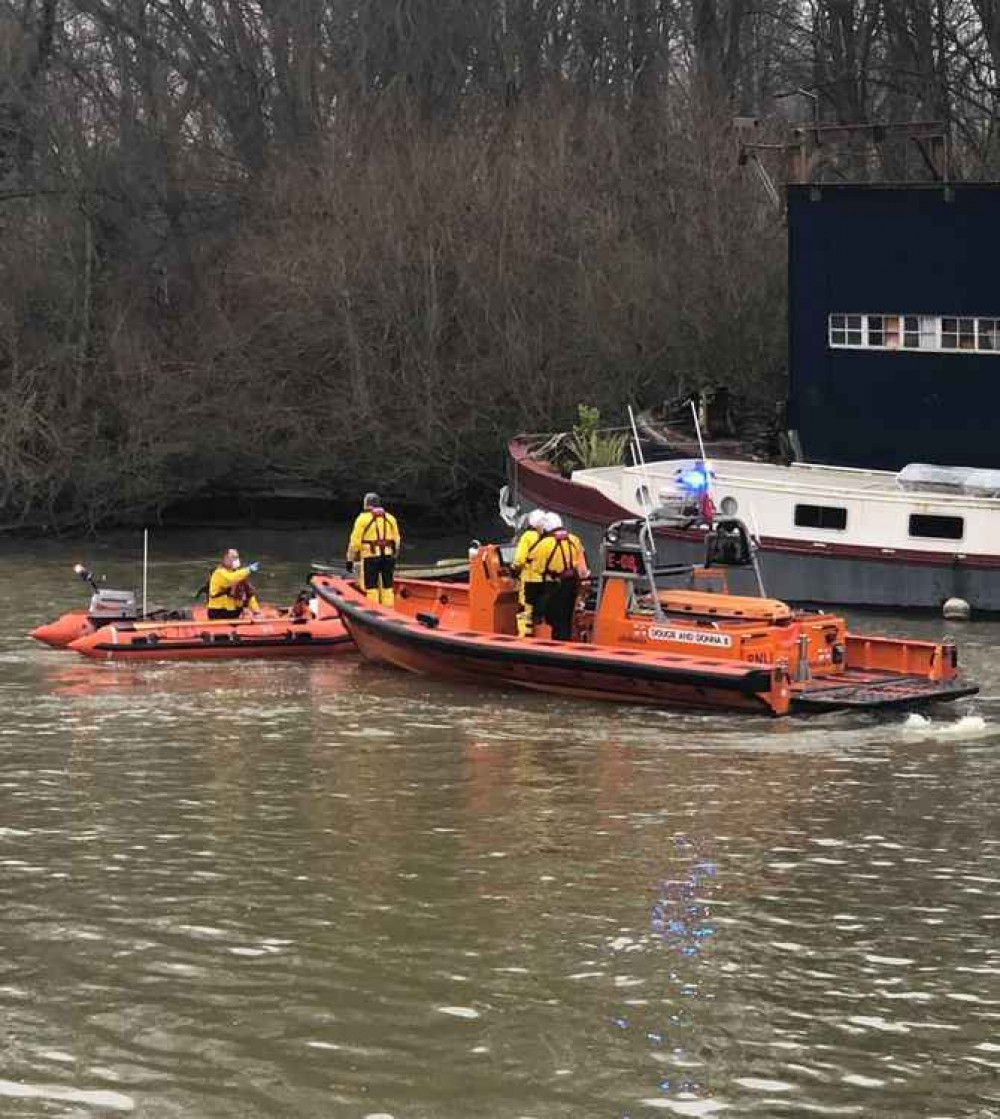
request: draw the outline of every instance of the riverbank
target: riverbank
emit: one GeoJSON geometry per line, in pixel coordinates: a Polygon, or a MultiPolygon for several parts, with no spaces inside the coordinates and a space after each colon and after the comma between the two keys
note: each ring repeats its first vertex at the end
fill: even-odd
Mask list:
{"type": "Polygon", "coordinates": [[[0,523],[51,529],[154,522],[177,504],[292,489],[351,500],[374,483],[389,501],[429,514],[444,505],[466,519],[503,480],[505,443],[513,431],[563,430],[575,423],[578,403],[597,406],[608,423],[620,422],[623,402],[653,403],[709,382],[779,398],[785,350],[785,233],[781,216],[742,166],[728,125],[676,108],[650,116],[642,130],[624,105],[540,95],[507,113],[499,129],[475,111],[438,124],[345,106],[327,144],[294,161],[219,182],[209,206],[201,189],[177,190],[168,222],[157,196],[125,208],[103,193],[39,192],[7,201],[0,260],[0,523]]]}

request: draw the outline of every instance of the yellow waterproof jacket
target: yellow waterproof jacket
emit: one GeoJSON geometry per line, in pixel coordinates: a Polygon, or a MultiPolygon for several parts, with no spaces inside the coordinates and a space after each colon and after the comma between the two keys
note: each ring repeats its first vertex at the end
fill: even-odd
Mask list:
{"type": "Polygon", "coordinates": [[[561,579],[573,573],[579,573],[583,554],[582,546],[578,538],[564,530],[544,535],[533,548],[527,562],[526,570],[531,571],[534,577],[544,581],[561,579]]]}
{"type": "Polygon", "coordinates": [[[243,567],[232,571],[220,566],[215,569],[210,577],[207,606],[212,609],[236,610],[246,607],[253,611],[259,610],[259,604],[255,595],[251,595],[249,601],[232,593],[239,584],[248,582],[251,574],[249,568],[243,567]]]}
{"type": "Polygon", "coordinates": [[[585,550],[581,540],[577,535],[570,533],[569,536],[576,550],[577,557],[575,566],[580,577],[585,579],[590,577],[590,572],[585,550]]]}
{"type": "Polygon", "coordinates": [[[365,509],[355,520],[348,547],[347,559],[353,561],[374,556],[388,555],[393,556],[398,554],[401,538],[396,517],[382,509],[365,509]]]}
{"type": "Polygon", "coordinates": [[[541,581],[541,576],[536,573],[527,565],[533,550],[542,538],[542,534],[533,528],[529,528],[524,531],[519,539],[513,560],[511,565],[514,572],[520,576],[522,582],[534,582],[541,581]]]}

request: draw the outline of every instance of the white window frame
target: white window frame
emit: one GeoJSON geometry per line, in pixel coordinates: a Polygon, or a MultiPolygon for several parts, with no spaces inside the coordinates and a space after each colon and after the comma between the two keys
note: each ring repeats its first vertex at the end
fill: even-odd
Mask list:
{"type": "Polygon", "coordinates": [[[933,353],[952,355],[980,354],[1000,357],[1000,314],[989,316],[973,316],[966,314],[946,314],[942,315],[910,314],[895,312],[837,312],[828,314],[827,339],[828,348],[839,350],[873,350],[894,352],[933,353]],[[969,348],[943,346],[943,319],[956,319],[956,341],[962,336],[957,327],[957,320],[971,320],[973,325],[973,346],[969,348]],[[897,345],[885,345],[885,320],[890,317],[898,319],[899,326],[898,333],[899,341],[897,345]],[[869,317],[882,319],[883,344],[871,345],[869,330],[869,317]],[[846,340],[849,333],[848,318],[861,317],[861,343],[853,343],[846,340]],[[996,341],[996,348],[982,348],[980,341],[980,323],[996,324],[991,328],[984,327],[983,331],[990,329],[996,341]],[[906,318],[916,318],[918,346],[906,345],[906,318]],[[918,343],[931,334],[923,329],[926,320],[933,320],[933,346],[923,346],[918,343]],[[843,325],[836,328],[846,339],[842,342],[833,340],[834,319],[843,320],[843,325]]]}
{"type": "Polygon", "coordinates": [[[976,352],[991,354],[1000,353],[1000,317],[983,316],[976,319],[976,352]],[[995,344],[992,348],[980,348],[980,331],[982,323],[988,323],[993,324],[991,327],[987,328],[993,336],[995,344]]]}

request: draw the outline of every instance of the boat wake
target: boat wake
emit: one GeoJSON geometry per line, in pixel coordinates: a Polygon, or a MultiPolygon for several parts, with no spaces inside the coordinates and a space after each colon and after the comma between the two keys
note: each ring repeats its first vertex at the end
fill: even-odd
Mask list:
{"type": "Polygon", "coordinates": [[[993,732],[997,729],[981,715],[973,714],[966,714],[954,720],[944,721],[936,721],[927,716],[914,712],[910,712],[902,725],[903,732],[909,736],[918,737],[928,737],[936,739],[947,738],[977,738],[993,732]]]}

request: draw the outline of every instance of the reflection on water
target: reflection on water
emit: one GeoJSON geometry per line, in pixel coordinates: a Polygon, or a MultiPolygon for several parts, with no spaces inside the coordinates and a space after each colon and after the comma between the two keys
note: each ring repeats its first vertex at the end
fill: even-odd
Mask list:
{"type": "MultiPolygon", "coordinates": [[[[0,552],[0,804],[0,998],[6,1037],[0,1115],[35,1116],[485,1118],[747,1114],[766,1115],[1000,1116],[1000,716],[995,624],[953,628],[985,693],[972,704],[926,716],[779,721],[671,714],[440,685],[354,662],[100,665],[23,643],[25,629],[77,601],[60,553],[0,552]]],[[[160,585],[179,595],[201,571],[179,558],[160,568],[160,585]]],[[[943,633],[945,622],[874,618],[875,628],[943,633]]],[[[271,561],[274,592],[294,590],[301,566],[271,561]]]]}

